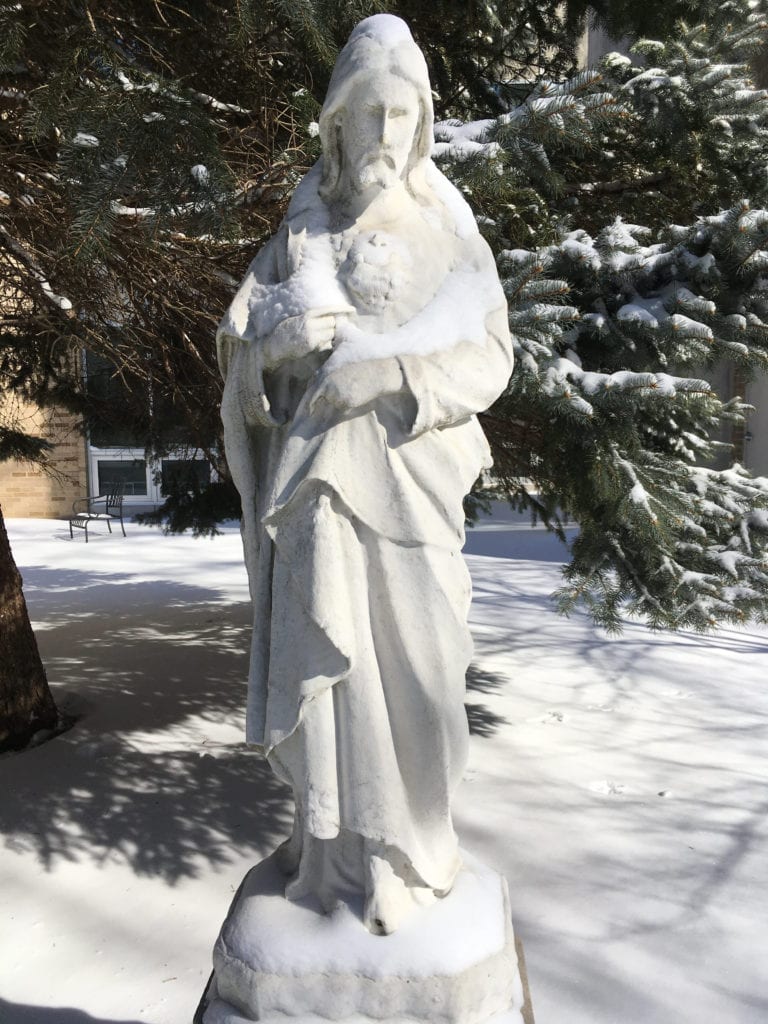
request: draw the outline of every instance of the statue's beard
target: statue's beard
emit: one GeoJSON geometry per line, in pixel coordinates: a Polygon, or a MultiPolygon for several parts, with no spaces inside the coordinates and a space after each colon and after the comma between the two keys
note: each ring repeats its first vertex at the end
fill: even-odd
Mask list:
{"type": "Polygon", "coordinates": [[[357,192],[365,192],[374,187],[385,189],[393,188],[399,182],[399,177],[395,163],[391,156],[385,153],[366,154],[354,168],[352,174],[352,183],[357,192]]]}

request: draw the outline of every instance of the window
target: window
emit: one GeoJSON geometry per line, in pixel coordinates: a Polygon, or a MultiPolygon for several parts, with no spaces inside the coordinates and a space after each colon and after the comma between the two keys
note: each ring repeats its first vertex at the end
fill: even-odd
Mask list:
{"type": "Polygon", "coordinates": [[[141,447],[149,418],[149,408],[147,408],[147,424],[132,423],[120,418],[120,409],[131,408],[130,402],[126,400],[126,389],[124,383],[114,375],[114,368],[109,361],[90,352],[86,352],[85,362],[87,390],[90,397],[103,405],[103,411],[92,421],[89,433],[91,445],[100,448],[130,448],[141,447]]]}
{"type": "Polygon", "coordinates": [[[110,493],[117,485],[122,485],[124,495],[128,497],[132,495],[143,496],[148,496],[147,471],[147,466],[145,458],[105,459],[98,458],[97,465],[98,494],[110,493]]]}
{"type": "Polygon", "coordinates": [[[162,495],[168,495],[172,489],[192,490],[204,488],[211,480],[211,467],[207,461],[200,459],[170,459],[162,459],[160,487],[162,495]]]}
{"type": "Polygon", "coordinates": [[[85,369],[88,393],[101,404],[102,412],[91,423],[89,433],[89,453],[91,493],[102,495],[121,485],[128,503],[139,505],[160,505],[172,489],[193,490],[211,483],[212,469],[206,460],[194,457],[195,452],[181,428],[165,435],[176,439],[179,447],[160,461],[147,460],[144,449],[152,417],[161,413],[167,420],[166,427],[173,422],[173,407],[165,400],[154,403],[151,395],[147,395],[145,419],[135,409],[135,405],[126,395],[126,387],[109,361],[90,352],[85,353],[85,369]],[[134,420],[120,414],[133,408],[134,420]]]}

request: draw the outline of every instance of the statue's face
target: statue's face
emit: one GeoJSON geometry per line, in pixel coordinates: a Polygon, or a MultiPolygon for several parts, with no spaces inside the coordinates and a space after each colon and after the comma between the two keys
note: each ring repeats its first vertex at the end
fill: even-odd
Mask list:
{"type": "Polygon", "coordinates": [[[351,184],[356,191],[364,192],[373,187],[390,188],[402,177],[412,148],[419,117],[419,102],[416,89],[402,78],[389,74],[372,80],[370,84],[353,92],[344,112],[343,123],[343,150],[351,184]]]}

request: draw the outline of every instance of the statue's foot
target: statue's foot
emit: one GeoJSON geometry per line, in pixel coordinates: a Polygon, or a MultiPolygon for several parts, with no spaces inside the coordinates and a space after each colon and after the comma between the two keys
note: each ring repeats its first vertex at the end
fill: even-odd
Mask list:
{"type": "Polygon", "coordinates": [[[389,860],[379,854],[369,853],[366,857],[366,895],[364,909],[364,924],[371,933],[384,935],[393,933],[416,907],[425,907],[435,902],[438,897],[434,891],[424,886],[410,886],[396,873],[389,860]]]}
{"type": "Polygon", "coordinates": [[[396,930],[409,908],[409,899],[405,882],[396,875],[390,863],[379,855],[369,855],[366,859],[366,895],[364,909],[364,925],[373,934],[389,934],[396,930]]]}

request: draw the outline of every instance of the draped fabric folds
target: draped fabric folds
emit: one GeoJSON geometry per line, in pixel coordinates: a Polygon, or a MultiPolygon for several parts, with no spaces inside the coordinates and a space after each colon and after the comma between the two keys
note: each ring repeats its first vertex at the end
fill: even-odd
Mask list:
{"type": "Polygon", "coordinates": [[[488,446],[474,414],[487,408],[506,386],[512,363],[505,302],[490,253],[453,188],[431,168],[444,226],[425,216],[423,231],[440,232],[447,266],[441,280],[412,298],[402,328],[388,333],[385,360],[395,360],[402,374],[403,389],[361,409],[344,412],[326,403],[312,404],[312,392],[334,361],[315,355],[267,371],[261,354],[264,340],[280,319],[316,305],[349,302],[334,262],[334,239],[318,189],[320,170],[307,176],[297,192],[283,228],[255,260],[219,331],[219,358],[226,380],[222,412],[229,465],[242,498],[244,544],[254,610],[248,705],[248,740],[261,746],[277,774],[293,787],[297,816],[291,846],[297,873],[289,893],[301,895],[304,876],[325,877],[329,894],[359,886],[359,843],[372,839],[387,849],[395,871],[410,883],[441,891],[449,889],[459,865],[449,801],[465,765],[468,728],[463,706],[464,680],[472,649],[467,623],[471,584],[462,557],[464,496],[490,461],[488,446]],[[430,305],[443,333],[433,342],[408,347],[408,316],[430,320],[430,305]],[[473,310],[465,317],[439,313],[455,286],[473,310]]]}

